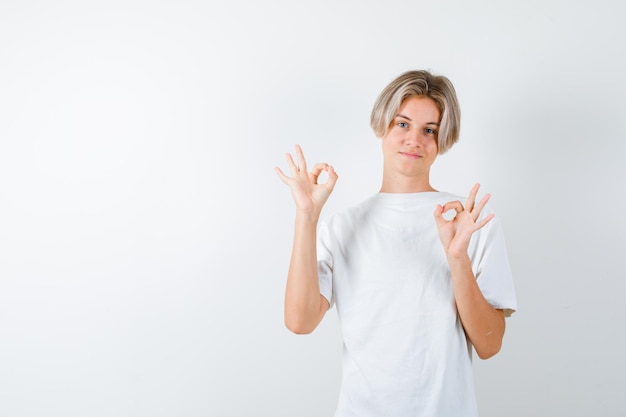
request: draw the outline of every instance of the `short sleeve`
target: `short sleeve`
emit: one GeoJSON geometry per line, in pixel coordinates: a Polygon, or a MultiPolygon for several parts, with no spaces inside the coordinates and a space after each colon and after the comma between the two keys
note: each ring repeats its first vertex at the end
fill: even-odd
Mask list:
{"type": "Polygon", "coordinates": [[[505,243],[504,234],[499,219],[496,217],[480,230],[476,240],[470,247],[470,256],[472,260],[472,266],[476,276],[477,282],[485,299],[495,308],[504,310],[505,316],[508,317],[516,311],[517,307],[516,295],[505,243]]]}
{"type": "Polygon", "coordinates": [[[332,279],[333,271],[333,258],[331,248],[331,241],[328,222],[322,221],[318,229],[317,238],[317,256],[318,276],[321,295],[329,302],[331,308],[334,304],[332,279]]]}

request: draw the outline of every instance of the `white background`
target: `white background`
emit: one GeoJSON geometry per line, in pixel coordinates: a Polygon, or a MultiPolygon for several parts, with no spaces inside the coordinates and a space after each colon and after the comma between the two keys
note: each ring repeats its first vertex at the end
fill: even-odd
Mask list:
{"type": "Polygon", "coordinates": [[[63,1],[1,1],[0,6],[0,416],[332,416],[340,380],[340,336],[334,309],[312,336],[294,336],[282,326],[282,302],[292,236],[293,202],[272,169],[300,142],[310,162],[332,162],[341,177],[323,216],[357,203],[378,190],[381,177],[380,145],[369,129],[369,112],[378,93],[393,78],[407,69],[428,69],[448,76],[456,86],[464,117],[460,143],[436,162],[431,183],[439,189],[465,195],[475,181],[481,182],[504,225],[520,308],[509,321],[503,349],[493,360],[474,362],[481,416],[626,416],[624,307],[625,167],[626,139],[624,26],[619,1],[313,1],[63,1]]]}

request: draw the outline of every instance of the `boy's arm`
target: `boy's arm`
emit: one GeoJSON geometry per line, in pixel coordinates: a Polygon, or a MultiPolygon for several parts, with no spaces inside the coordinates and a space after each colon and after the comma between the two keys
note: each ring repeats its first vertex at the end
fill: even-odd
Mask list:
{"type": "Polygon", "coordinates": [[[317,219],[303,213],[296,213],[294,240],[286,288],[285,301],[285,324],[293,332],[299,334],[307,334],[312,332],[320,322],[329,307],[329,302],[320,293],[317,264],[316,245],[316,235],[317,219]]]}
{"type": "Polygon", "coordinates": [[[500,349],[505,330],[504,314],[502,310],[496,309],[487,302],[482,293],[475,278],[468,253],[469,242],[473,233],[483,227],[493,218],[493,213],[478,221],[480,214],[490,197],[489,193],[476,205],[475,200],[479,187],[477,183],[472,189],[464,207],[462,203],[458,201],[447,202],[444,206],[439,205],[434,213],[440,239],[443,245],[451,272],[457,310],[466,334],[481,359],[486,359],[498,353],[500,349]],[[455,217],[447,221],[442,214],[451,209],[456,211],[455,217]]]}
{"type": "Polygon", "coordinates": [[[296,165],[291,155],[287,153],[287,161],[293,177],[288,177],[277,166],[276,171],[282,181],[289,186],[296,204],[295,232],[290,265],[288,274],[285,298],[285,324],[293,333],[304,334],[312,332],[320,322],[329,307],[329,302],[321,295],[318,278],[316,245],[317,225],[322,208],[333,189],[338,177],[332,166],[324,163],[316,164],[311,172],[307,171],[306,162],[301,148],[296,145],[298,164],[296,165]],[[318,177],[324,171],[328,173],[328,179],[326,183],[318,184],[318,177]]]}
{"type": "Polygon", "coordinates": [[[473,273],[469,257],[465,255],[458,258],[448,257],[448,262],[451,270],[455,300],[459,316],[467,336],[481,359],[487,359],[497,354],[500,350],[505,330],[504,310],[496,309],[487,302],[480,289],[473,273]]]}

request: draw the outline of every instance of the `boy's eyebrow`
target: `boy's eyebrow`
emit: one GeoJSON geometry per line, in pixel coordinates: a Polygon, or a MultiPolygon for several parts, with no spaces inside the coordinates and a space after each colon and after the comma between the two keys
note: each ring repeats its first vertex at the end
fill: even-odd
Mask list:
{"type": "MultiPolygon", "coordinates": [[[[405,119],[409,121],[413,121],[410,118],[401,114],[399,114],[395,117],[400,117],[405,119]]],[[[438,122],[428,122],[425,124],[429,125],[433,125],[438,126],[441,124],[438,122]]]]}

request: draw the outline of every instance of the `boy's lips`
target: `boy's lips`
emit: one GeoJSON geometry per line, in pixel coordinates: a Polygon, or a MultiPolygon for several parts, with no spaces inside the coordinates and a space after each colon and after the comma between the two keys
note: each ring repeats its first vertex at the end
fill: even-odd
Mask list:
{"type": "Polygon", "coordinates": [[[403,156],[408,158],[411,159],[416,159],[421,158],[421,155],[415,153],[405,152],[400,152],[403,156]]]}

